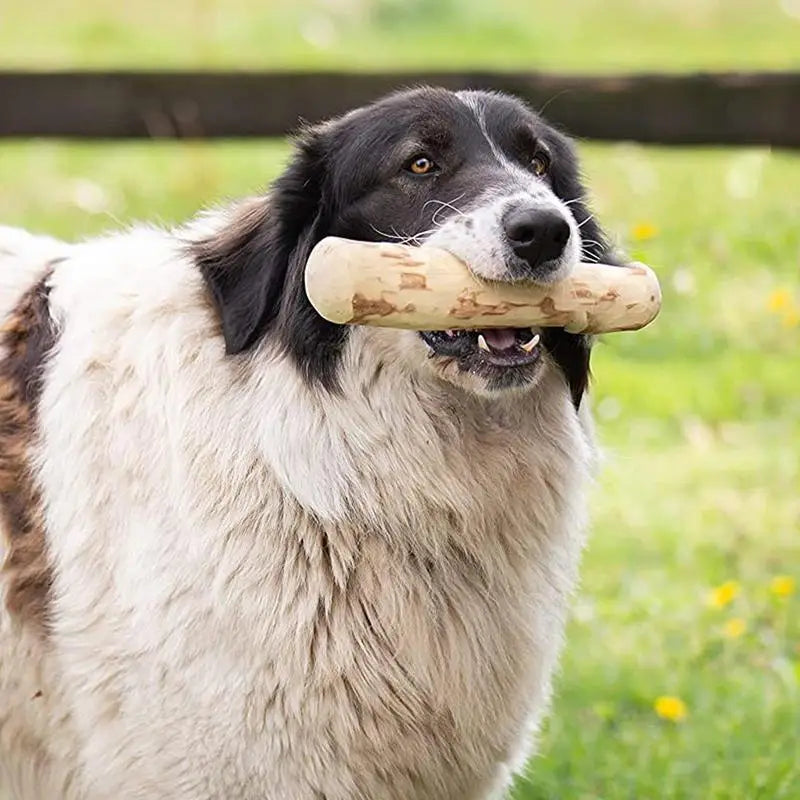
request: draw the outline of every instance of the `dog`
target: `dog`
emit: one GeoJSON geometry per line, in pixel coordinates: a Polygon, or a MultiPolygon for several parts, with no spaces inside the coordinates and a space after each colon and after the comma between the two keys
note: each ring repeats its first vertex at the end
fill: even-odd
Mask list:
{"type": "Polygon", "coordinates": [[[399,92],[300,133],[289,165],[266,194],[206,212],[172,231],[143,226],[70,245],[4,228],[0,233],[0,481],[4,558],[0,632],[0,782],[11,798],[83,800],[482,800],[503,797],[514,774],[527,760],[548,701],[586,530],[586,492],[595,460],[587,393],[591,340],[556,329],[419,332],[334,325],[317,315],[304,293],[303,268],[312,246],[326,235],[442,246],[464,260],[478,277],[493,281],[550,283],[566,276],[580,260],[621,263],[588,207],[571,141],[518,100],[502,94],[423,87],[399,92]]]}

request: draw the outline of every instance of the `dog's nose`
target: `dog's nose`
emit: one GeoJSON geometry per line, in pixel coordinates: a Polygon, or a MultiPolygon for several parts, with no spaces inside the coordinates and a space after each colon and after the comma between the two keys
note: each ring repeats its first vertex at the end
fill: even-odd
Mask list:
{"type": "Polygon", "coordinates": [[[562,213],[557,210],[531,207],[517,207],[509,211],[503,219],[503,227],[513,252],[528,266],[519,277],[545,277],[550,270],[541,268],[562,255],[571,235],[569,223],[562,213]]]}

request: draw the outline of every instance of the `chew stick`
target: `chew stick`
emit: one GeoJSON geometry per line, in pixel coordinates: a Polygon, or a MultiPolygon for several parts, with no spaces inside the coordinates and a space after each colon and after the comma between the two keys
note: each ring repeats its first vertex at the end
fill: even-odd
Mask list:
{"type": "Polygon", "coordinates": [[[336,323],[421,330],[509,327],[563,327],[574,333],[599,333],[640,329],[656,318],[661,302],[661,290],[654,272],[644,264],[633,263],[625,267],[582,263],[564,280],[552,285],[512,284],[483,281],[475,277],[461,260],[444,250],[387,243],[365,243],[328,236],[313,249],[306,266],[305,285],[309,300],[323,318],[336,323]]]}

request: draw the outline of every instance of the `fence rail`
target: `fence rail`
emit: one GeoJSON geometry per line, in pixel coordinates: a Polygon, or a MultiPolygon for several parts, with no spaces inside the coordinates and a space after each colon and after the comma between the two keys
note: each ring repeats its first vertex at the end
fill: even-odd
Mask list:
{"type": "Polygon", "coordinates": [[[44,137],[106,139],[135,138],[224,138],[281,136],[296,128],[300,120],[314,121],[332,116],[400,87],[429,83],[453,89],[486,88],[502,90],[521,96],[575,136],[601,140],[626,140],[674,145],[689,144],[765,145],[800,148],[800,72],[706,73],[683,75],[648,74],[591,76],[526,73],[453,72],[439,73],[119,72],[0,72],[0,137],[44,137]]]}

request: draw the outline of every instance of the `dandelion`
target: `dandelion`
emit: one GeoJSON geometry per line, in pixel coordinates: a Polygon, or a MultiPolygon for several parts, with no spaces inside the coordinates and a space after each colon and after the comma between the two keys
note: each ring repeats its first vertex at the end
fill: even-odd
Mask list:
{"type": "Polygon", "coordinates": [[[645,241],[654,238],[658,233],[656,226],[649,222],[641,222],[635,225],[634,225],[631,231],[631,236],[634,241],[645,241]]]}
{"type": "Polygon", "coordinates": [[[731,580],[724,583],[712,589],[708,596],[708,604],[712,607],[718,609],[722,609],[728,606],[740,593],[740,586],[738,582],[731,580]]]}
{"type": "Polygon", "coordinates": [[[782,323],[784,327],[789,328],[797,327],[800,323],[800,312],[794,308],[790,308],[783,313],[782,318],[782,323]]]}
{"type": "Polygon", "coordinates": [[[794,593],[796,588],[795,580],[791,576],[785,575],[781,575],[773,578],[770,583],[770,591],[774,596],[782,598],[788,597],[794,593]]]}
{"type": "Polygon", "coordinates": [[[731,618],[723,625],[723,634],[726,638],[733,639],[741,637],[747,631],[747,624],[745,620],[741,618],[731,618]]]}
{"type": "Polygon", "coordinates": [[[767,307],[770,312],[777,313],[787,310],[792,306],[792,298],[790,292],[784,288],[780,288],[772,291],[768,298],[767,307]]]}
{"type": "Polygon", "coordinates": [[[671,696],[662,696],[657,698],[654,704],[655,713],[661,718],[673,722],[681,722],[687,717],[688,713],[687,707],[684,701],[677,697],[671,696]]]}

